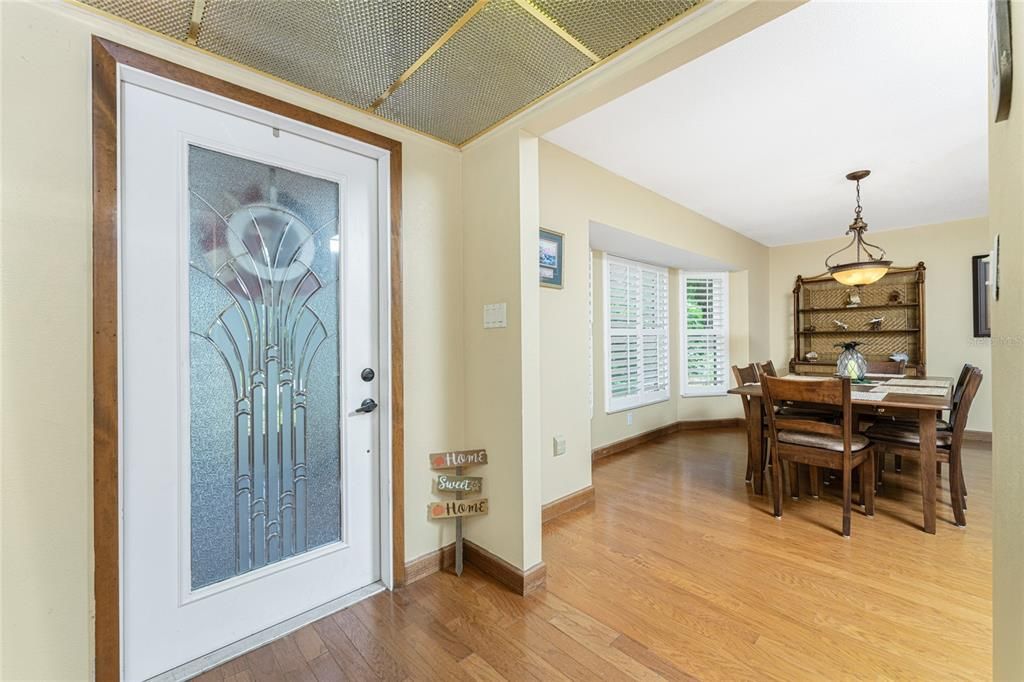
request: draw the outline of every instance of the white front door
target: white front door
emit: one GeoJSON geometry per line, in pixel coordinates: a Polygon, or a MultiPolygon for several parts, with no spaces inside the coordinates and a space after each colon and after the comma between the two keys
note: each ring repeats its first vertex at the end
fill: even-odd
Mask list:
{"type": "Polygon", "coordinates": [[[121,435],[123,671],[129,681],[161,674],[382,579],[379,414],[370,401],[387,401],[380,381],[378,234],[381,209],[379,159],[353,151],[354,145],[302,133],[301,124],[288,125],[201,92],[140,75],[121,84],[121,435]]]}

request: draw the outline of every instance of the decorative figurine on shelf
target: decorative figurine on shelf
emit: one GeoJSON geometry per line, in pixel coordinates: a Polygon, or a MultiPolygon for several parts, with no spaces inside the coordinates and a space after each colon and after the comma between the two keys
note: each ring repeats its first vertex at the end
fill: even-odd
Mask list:
{"type": "Polygon", "coordinates": [[[857,288],[852,288],[848,290],[846,307],[857,307],[861,305],[861,299],[857,288]]]}
{"type": "Polygon", "coordinates": [[[839,344],[835,344],[835,347],[844,349],[840,355],[837,362],[837,375],[844,377],[848,377],[854,381],[859,381],[863,379],[867,371],[867,362],[863,354],[858,351],[857,347],[861,343],[856,341],[851,341],[839,344]]]}
{"type": "Polygon", "coordinates": [[[883,315],[882,317],[873,318],[867,323],[871,331],[881,331],[883,322],[885,318],[883,315]]]}
{"type": "Polygon", "coordinates": [[[835,326],[844,331],[846,331],[849,329],[849,325],[837,319],[833,321],[833,322],[835,326]]]}
{"type": "Polygon", "coordinates": [[[897,352],[889,356],[889,359],[896,362],[900,362],[909,363],[910,359],[909,355],[904,352],[897,352]]]}
{"type": "Polygon", "coordinates": [[[818,360],[819,356],[817,352],[813,351],[810,351],[805,354],[805,360],[809,362],[814,362],[818,360]]]}
{"type": "Polygon", "coordinates": [[[816,331],[816,327],[815,325],[807,324],[809,325],[805,325],[804,330],[806,332],[814,332],[816,331]]]}
{"type": "Polygon", "coordinates": [[[899,290],[894,290],[890,292],[888,300],[889,304],[903,304],[903,293],[899,290]]]}

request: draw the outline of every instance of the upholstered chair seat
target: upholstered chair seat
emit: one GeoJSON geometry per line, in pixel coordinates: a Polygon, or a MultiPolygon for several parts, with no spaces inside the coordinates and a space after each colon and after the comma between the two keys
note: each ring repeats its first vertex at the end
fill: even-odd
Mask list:
{"type": "MultiPolygon", "coordinates": [[[[778,441],[789,444],[830,450],[838,452],[842,452],[844,448],[844,442],[842,437],[823,434],[788,430],[779,430],[778,435],[778,441]]],[[[859,434],[851,434],[851,452],[857,452],[869,446],[870,442],[868,438],[859,434]]]]}
{"type": "MultiPolygon", "coordinates": [[[[880,422],[869,427],[865,433],[869,438],[875,441],[881,441],[917,447],[920,445],[920,436],[917,424],[901,424],[880,422]]],[[[938,428],[936,436],[936,446],[940,448],[949,448],[952,442],[952,432],[947,429],[938,428]]]]}

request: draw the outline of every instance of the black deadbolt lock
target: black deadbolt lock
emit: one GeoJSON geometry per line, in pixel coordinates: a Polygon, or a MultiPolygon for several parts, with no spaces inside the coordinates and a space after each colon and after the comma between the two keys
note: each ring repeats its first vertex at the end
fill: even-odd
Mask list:
{"type": "Polygon", "coordinates": [[[364,382],[369,382],[373,380],[375,376],[373,369],[369,368],[364,368],[361,373],[361,377],[364,382]]]}

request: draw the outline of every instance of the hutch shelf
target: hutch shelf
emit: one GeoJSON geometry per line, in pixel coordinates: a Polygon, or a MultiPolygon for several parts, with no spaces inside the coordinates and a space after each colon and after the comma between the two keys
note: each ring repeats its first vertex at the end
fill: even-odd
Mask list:
{"type": "Polygon", "coordinates": [[[797,276],[793,293],[793,321],[794,353],[790,363],[790,372],[806,374],[833,374],[838,356],[843,350],[835,346],[851,340],[860,342],[858,348],[869,361],[887,361],[893,353],[908,354],[907,375],[923,376],[925,372],[925,264],[921,262],[911,267],[892,267],[884,277],[874,284],[857,287],[842,285],[827,274],[810,277],[797,276]],[[807,353],[816,353],[818,357],[809,361],[807,353]]]}

